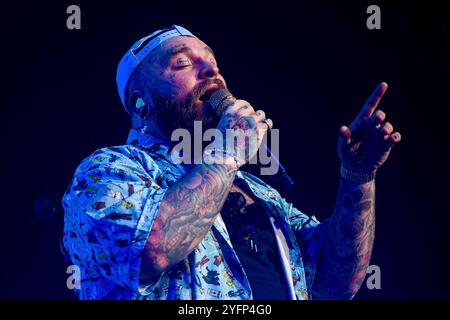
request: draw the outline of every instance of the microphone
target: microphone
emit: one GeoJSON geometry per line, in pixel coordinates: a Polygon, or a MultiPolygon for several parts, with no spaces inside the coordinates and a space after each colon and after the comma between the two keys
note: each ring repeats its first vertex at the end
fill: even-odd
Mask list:
{"type": "MultiPolygon", "coordinates": [[[[237,100],[228,90],[224,89],[219,89],[212,94],[209,100],[210,105],[216,114],[221,118],[228,104],[237,100]]],[[[295,188],[295,181],[287,174],[286,170],[275,155],[271,151],[264,142],[262,145],[266,150],[268,154],[278,165],[281,170],[276,174],[271,177],[283,188],[288,192],[292,192],[295,188]]]]}

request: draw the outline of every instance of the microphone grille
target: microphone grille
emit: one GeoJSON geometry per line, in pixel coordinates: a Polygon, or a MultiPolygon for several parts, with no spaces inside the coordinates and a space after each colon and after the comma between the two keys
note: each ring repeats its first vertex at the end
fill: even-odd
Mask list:
{"type": "Polygon", "coordinates": [[[222,116],[223,111],[223,107],[225,107],[221,104],[226,100],[233,97],[231,93],[227,90],[225,89],[221,89],[216,91],[210,96],[209,102],[214,111],[220,116],[222,116]]]}

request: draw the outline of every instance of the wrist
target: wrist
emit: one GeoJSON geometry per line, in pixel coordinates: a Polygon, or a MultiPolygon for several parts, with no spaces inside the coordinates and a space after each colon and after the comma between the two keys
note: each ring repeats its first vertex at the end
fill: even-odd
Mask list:
{"type": "Polygon", "coordinates": [[[344,167],[344,165],[341,165],[340,174],[341,178],[347,181],[348,181],[359,184],[364,184],[370,182],[374,180],[376,176],[376,170],[371,171],[366,173],[358,172],[354,170],[350,170],[344,167]]]}
{"type": "Polygon", "coordinates": [[[239,157],[233,153],[231,153],[222,149],[213,148],[209,149],[206,149],[203,154],[203,159],[206,164],[218,164],[227,166],[229,169],[237,171],[242,165],[239,157]]]}

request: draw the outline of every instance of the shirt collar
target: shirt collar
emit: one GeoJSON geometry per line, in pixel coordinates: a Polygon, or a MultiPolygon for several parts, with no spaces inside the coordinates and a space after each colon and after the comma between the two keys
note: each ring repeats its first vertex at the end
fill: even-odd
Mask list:
{"type": "Polygon", "coordinates": [[[130,131],[127,140],[127,145],[139,146],[146,151],[156,152],[161,157],[179,169],[183,174],[189,170],[192,165],[188,164],[178,164],[174,163],[174,160],[171,155],[171,149],[174,143],[168,140],[157,137],[148,133],[145,133],[139,130],[134,129],[130,129],[130,131]]]}
{"type": "Polygon", "coordinates": [[[158,144],[162,144],[166,146],[170,146],[170,142],[167,140],[162,139],[154,136],[148,133],[143,133],[142,131],[134,129],[130,129],[129,134],[127,140],[127,144],[135,145],[139,145],[147,147],[151,147],[153,145],[158,144]]]}

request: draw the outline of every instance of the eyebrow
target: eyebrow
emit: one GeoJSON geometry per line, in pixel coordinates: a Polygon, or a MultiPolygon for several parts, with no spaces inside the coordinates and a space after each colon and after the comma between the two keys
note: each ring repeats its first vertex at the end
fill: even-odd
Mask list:
{"type": "Polygon", "coordinates": [[[191,53],[192,51],[192,49],[183,44],[182,45],[178,45],[172,48],[167,52],[166,57],[170,58],[171,57],[179,53],[191,53]]]}

